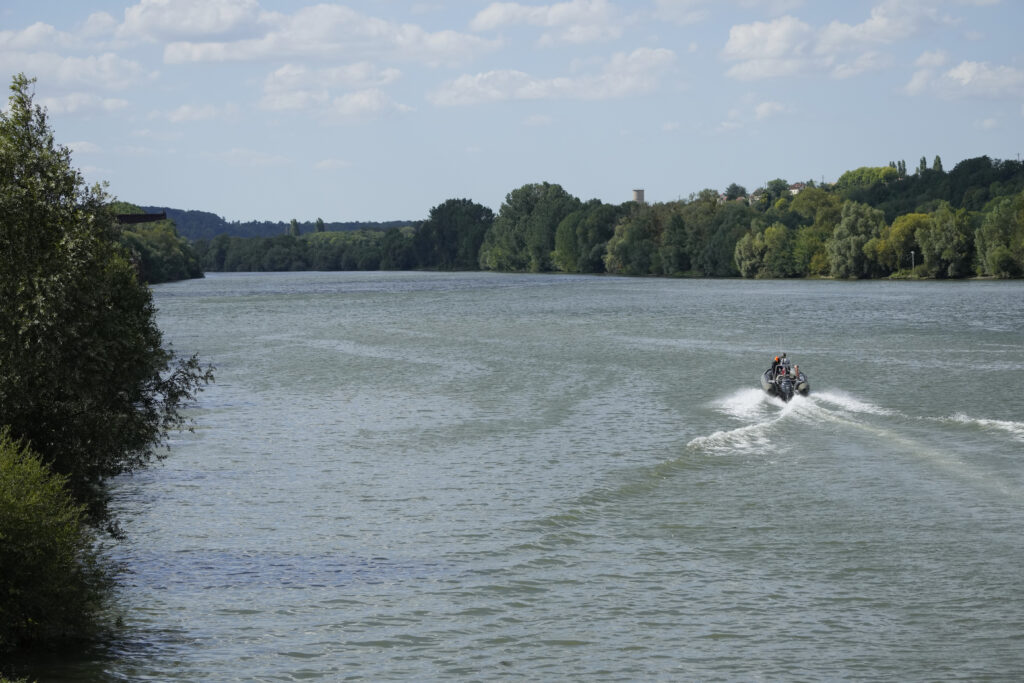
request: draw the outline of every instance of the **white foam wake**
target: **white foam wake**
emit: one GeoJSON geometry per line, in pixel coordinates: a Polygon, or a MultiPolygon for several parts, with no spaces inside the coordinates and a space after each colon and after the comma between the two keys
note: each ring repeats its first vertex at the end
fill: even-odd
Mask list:
{"type": "Polygon", "coordinates": [[[877,405],[866,402],[841,392],[818,392],[811,395],[817,400],[822,401],[838,407],[848,412],[881,415],[895,415],[894,411],[877,405]]]}
{"type": "Polygon", "coordinates": [[[992,429],[1008,433],[1018,440],[1024,441],[1024,422],[1020,422],[979,418],[975,418],[962,413],[957,413],[948,419],[958,423],[977,426],[988,429],[992,429]]]}
{"type": "Polygon", "coordinates": [[[715,402],[714,406],[723,413],[732,417],[743,420],[757,419],[766,416],[769,398],[766,393],[761,389],[748,388],[736,392],[725,398],[715,402]]]}

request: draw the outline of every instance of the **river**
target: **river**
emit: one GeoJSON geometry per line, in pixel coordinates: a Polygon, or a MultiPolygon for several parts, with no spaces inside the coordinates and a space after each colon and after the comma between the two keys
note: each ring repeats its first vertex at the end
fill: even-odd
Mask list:
{"type": "Polygon", "coordinates": [[[61,680],[289,681],[294,680],[1021,680],[1024,661],[1024,282],[854,282],[630,279],[604,276],[403,273],[222,274],[153,288],[161,326],[174,348],[216,364],[216,380],[193,411],[196,433],[175,437],[166,463],[115,482],[115,505],[129,536],[114,552],[126,568],[117,596],[125,633],[109,650],[53,666],[61,680]],[[757,377],[782,350],[809,376],[812,393],[786,404],[762,394],[757,377]]]}

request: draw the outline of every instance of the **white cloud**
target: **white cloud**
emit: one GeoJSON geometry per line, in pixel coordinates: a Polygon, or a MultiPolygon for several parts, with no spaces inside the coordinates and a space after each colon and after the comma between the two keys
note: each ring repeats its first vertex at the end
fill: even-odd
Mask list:
{"type": "Polygon", "coordinates": [[[142,0],[137,4],[128,8],[124,11],[124,22],[118,29],[118,35],[125,39],[145,38],[154,40],[231,34],[240,30],[253,30],[262,14],[257,0],[142,0]]]}
{"type": "Polygon", "coordinates": [[[983,130],[992,130],[998,128],[998,119],[990,117],[977,122],[978,127],[983,130]]]}
{"type": "Polygon", "coordinates": [[[923,69],[916,71],[904,89],[908,94],[915,95],[929,93],[947,99],[975,98],[980,97],[996,99],[1007,98],[1016,98],[1024,95],[1024,71],[1014,67],[999,65],[993,66],[986,62],[964,61],[940,74],[932,69],[923,69]]]}
{"type": "Polygon", "coordinates": [[[357,118],[385,113],[411,111],[410,107],[397,103],[378,89],[373,88],[355,92],[347,93],[334,98],[329,109],[330,113],[345,119],[357,118]]]}
{"type": "Polygon", "coordinates": [[[736,63],[727,70],[727,75],[737,79],[748,80],[826,72],[834,78],[842,79],[883,68],[890,63],[889,57],[878,51],[878,47],[903,41],[926,28],[945,21],[934,7],[916,0],[884,0],[871,10],[869,17],[861,23],[850,24],[834,21],[819,29],[789,15],[766,22],[758,22],[733,26],[721,56],[727,61],[736,63]]]}
{"type": "Polygon", "coordinates": [[[270,110],[305,110],[315,114],[349,119],[390,112],[409,111],[409,107],[395,102],[378,87],[391,83],[400,77],[400,72],[393,68],[379,68],[367,62],[320,69],[311,69],[303,65],[288,64],[269,74],[264,82],[264,92],[261,102],[262,108],[270,110]]]}
{"type": "Polygon", "coordinates": [[[804,4],[804,0],[739,0],[738,4],[745,9],[755,9],[764,11],[770,14],[782,14],[797,8],[804,4]]]}
{"type": "Polygon", "coordinates": [[[785,111],[785,106],[778,102],[770,101],[766,101],[755,106],[754,110],[756,119],[761,120],[785,111]]]}
{"type": "Polygon", "coordinates": [[[44,107],[52,114],[69,114],[95,112],[104,113],[110,113],[127,107],[129,103],[125,99],[111,98],[104,98],[91,93],[75,92],[55,97],[43,97],[38,99],[39,104],[44,107]]]}
{"type": "Polygon", "coordinates": [[[303,65],[287,64],[277,69],[267,76],[264,82],[264,90],[270,92],[284,92],[298,90],[307,90],[315,88],[326,89],[334,87],[362,87],[381,86],[394,82],[401,76],[401,72],[394,68],[381,68],[364,61],[334,67],[311,69],[303,65]]]}
{"type": "Polygon", "coordinates": [[[640,48],[629,54],[619,53],[606,62],[599,73],[568,77],[538,78],[517,70],[497,70],[471,75],[464,75],[443,85],[427,97],[438,106],[451,106],[510,100],[561,99],[603,100],[648,93],[656,88],[661,76],[674,62],[675,55],[671,50],[640,48]]]}
{"type": "Polygon", "coordinates": [[[870,44],[890,44],[913,35],[926,26],[935,24],[941,21],[935,8],[925,3],[903,0],[886,0],[872,9],[869,18],[860,24],[851,25],[836,21],[831,22],[824,30],[818,40],[816,50],[820,53],[831,54],[870,44]]]}
{"type": "Polygon", "coordinates": [[[673,23],[677,25],[684,26],[695,24],[705,20],[710,16],[710,10],[704,7],[707,3],[706,0],[655,0],[654,17],[659,20],[673,23]]]}
{"type": "Polygon", "coordinates": [[[215,159],[232,166],[265,168],[280,167],[291,165],[291,160],[282,156],[245,148],[234,148],[228,151],[219,153],[205,153],[204,156],[215,159]]]}
{"type": "Polygon", "coordinates": [[[64,56],[51,52],[0,52],[0,70],[29,73],[47,85],[68,88],[98,88],[114,90],[123,89],[142,84],[152,79],[155,75],[146,71],[141,64],[110,53],[85,57],[64,56]]]}
{"type": "Polygon", "coordinates": [[[292,15],[274,14],[261,15],[261,32],[253,37],[224,41],[179,41],[168,43],[164,50],[164,62],[169,63],[244,61],[288,58],[298,56],[323,59],[333,59],[373,55],[396,59],[420,61],[432,65],[461,62],[478,53],[496,47],[498,42],[448,30],[431,33],[414,24],[401,24],[367,16],[344,6],[321,4],[301,8],[292,15]]]}
{"type": "Polygon", "coordinates": [[[315,170],[322,171],[332,171],[350,167],[351,163],[346,160],[331,158],[318,161],[314,166],[315,170]]]}
{"type": "Polygon", "coordinates": [[[945,78],[958,86],[964,94],[988,96],[997,96],[1011,92],[1019,93],[1024,80],[1024,72],[1013,67],[1005,66],[991,66],[985,62],[965,61],[946,72],[945,78]]]}
{"type": "Polygon", "coordinates": [[[492,3],[478,13],[470,22],[471,29],[478,31],[488,31],[516,25],[525,25],[558,30],[553,33],[543,34],[541,43],[572,43],[577,44],[617,38],[622,34],[622,23],[614,6],[607,0],[571,0],[549,5],[526,5],[516,2],[504,2],[492,3]]]}
{"type": "Polygon", "coordinates": [[[830,74],[833,78],[842,79],[853,77],[871,71],[876,71],[889,64],[889,59],[879,52],[871,51],[860,54],[851,61],[837,64],[830,69],[830,74]]]}
{"type": "Polygon", "coordinates": [[[182,105],[169,112],[161,112],[154,115],[165,119],[172,123],[179,123],[197,121],[203,121],[227,118],[237,115],[239,109],[234,105],[219,106],[207,104],[205,105],[182,105]]]}
{"type": "Polygon", "coordinates": [[[66,144],[66,146],[75,154],[88,154],[100,152],[102,150],[97,144],[86,141],[77,141],[66,144]]]}
{"type": "Polygon", "coordinates": [[[118,25],[117,20],[112,16],[105,12],[95,12],[88,17],[82,28],[81,34],[83,38],[94,40],[97,38],[112,35],[115,31],[118,25]]]}
{"type": "Polygon", "coordinates": [[[37,22],[19,31],[6,30],[0,32],[0,49],[9,50],[29,50],[59,47],[67,47],[75,42],[72,35],[59,31],[51,25],[41,22],[37,22]]]}
{"type": "Polygon", "coordinates": [[[815,34],[811,26],[791,16],[785,16],[768,22],[759,22],[731,27],[728,41],[723,50],[723,57],[728,61],[739,62],[727,71],[727,75],[742,80],[794,75],[807,69],[812,51],[815,34]]]}
{"type": "Polygon", "coordinates": [[[921,54],[915,61],[915,66],[923,68],[937,68],[945,65],[949,59],[946,53],[940,50],[934,51],[927,51],[921,54]]]}

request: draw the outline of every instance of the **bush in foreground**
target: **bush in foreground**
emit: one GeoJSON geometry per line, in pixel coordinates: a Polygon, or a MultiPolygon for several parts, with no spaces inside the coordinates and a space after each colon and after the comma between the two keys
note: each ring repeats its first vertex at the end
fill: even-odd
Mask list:
{"type": "Polygon", "coordinates": [[[95,549],[93,533],[85,523],[83,507],[75,503],[65,487],[65,477],[52,473],[24,443],[13,439],[6,428],[0,431],[0,654],[34,645],[87,637],[93,632],[109,578],[95,549]]]}

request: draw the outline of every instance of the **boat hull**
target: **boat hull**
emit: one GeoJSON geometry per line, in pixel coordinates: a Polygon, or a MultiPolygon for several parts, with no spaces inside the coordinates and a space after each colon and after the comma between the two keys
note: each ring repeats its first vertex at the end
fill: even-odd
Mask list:
{"type": "Polygon", "coordinates": [[[800,372],[796,378],[787,377],[772,377],[772,371],[770,368],[761,375],[760,382],[762,389],[770,395],[778,397],[787,402],[792,399],[794,395],[799,394],[803,396],[809,395],[810,389],[809,383],[804,373],[800,372]]]}

